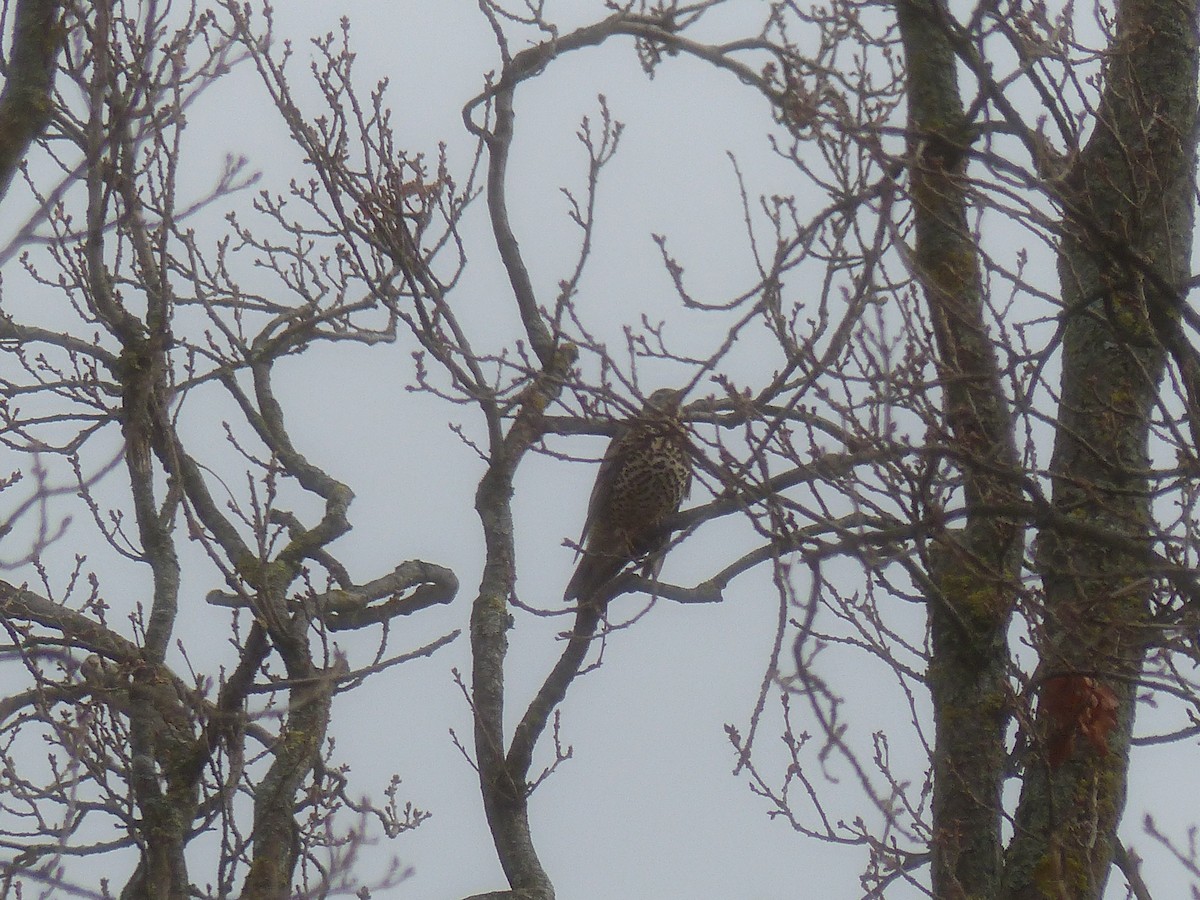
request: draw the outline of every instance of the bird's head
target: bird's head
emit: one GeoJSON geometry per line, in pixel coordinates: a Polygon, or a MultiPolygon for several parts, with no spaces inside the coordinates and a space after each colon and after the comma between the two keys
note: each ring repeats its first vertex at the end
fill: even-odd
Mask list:
{"type": "Polygon", "coordinates": [[[661,388],[654,391],[647,399],[643,411],[643,416],[673,416],[679,411],[684,391],[670,388],[661,388]]]}

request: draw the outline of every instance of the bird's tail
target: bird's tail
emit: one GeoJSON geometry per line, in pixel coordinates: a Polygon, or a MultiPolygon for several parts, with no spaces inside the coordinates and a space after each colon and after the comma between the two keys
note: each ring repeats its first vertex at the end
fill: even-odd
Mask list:
{"type": "Polygon", "coordinates": [[[582,602],[592,602],[606,585],[620,573],[627,561],[616,555],[595,553],[585,551],[564,593],[564,601],[578,600],[582,602]]]}
{"type": "Polygon", "coordinates": [[[618,554],[585,550],[564,594],[564,601],[594,602],[598,599],[608,600],[598,595],[629,565],[635,566],[644,577],[657,578],[662,567],[669,533],[660,529],[618,554]]]}

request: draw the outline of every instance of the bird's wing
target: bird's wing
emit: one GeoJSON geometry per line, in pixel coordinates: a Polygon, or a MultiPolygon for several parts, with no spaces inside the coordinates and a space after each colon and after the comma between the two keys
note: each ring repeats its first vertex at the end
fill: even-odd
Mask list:
{"type": "MultiPolygon", "coordinates": [[[[611,495],[613,481],[620,465],[619,459],[622,454],[624,439],[628,433],[628,429],[623,427],[611,439],[603,457],[590,496],[585,520],[579,541],[580,549],[584,546],[599,515],[606,498],[611,495]]],[[[577,549],[576,559],[581,551],[577,549]]]]}

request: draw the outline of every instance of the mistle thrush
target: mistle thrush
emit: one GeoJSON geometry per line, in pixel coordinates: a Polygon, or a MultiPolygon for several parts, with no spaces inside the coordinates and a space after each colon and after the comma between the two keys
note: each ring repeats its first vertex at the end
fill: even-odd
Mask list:
{"type": "Polygon", "coordinates": [[[651,395],[639,415],[623,425],[611,441],[603,459],[591,495],[580,543],[584,553],[567,587],[564,599],[591,602],[606,600],[600,593],[626,566],[640,561],[646,574],[657,575],[670,536],[663,523],[680,508],[692,485],[692,446],[679,417],[680,392],[662,388],[651,395]]]}

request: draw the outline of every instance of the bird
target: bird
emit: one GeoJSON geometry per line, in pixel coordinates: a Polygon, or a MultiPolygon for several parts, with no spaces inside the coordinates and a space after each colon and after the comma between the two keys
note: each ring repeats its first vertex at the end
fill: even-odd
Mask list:
{"type": "Polygon", "coordinates": [[[679,416],[682,391],[666,388],[653,391],[638,415],[621,425],[608,446],[592,490],[580,541],[582,556],[563,596],[566,601],[578,599],[581,604],[607,601],[602,590],[629,565],[642,562],[644,574],[657,576],[670,535],[663,523],[678,510],[691,489],[694,450],[679,416]]]}

